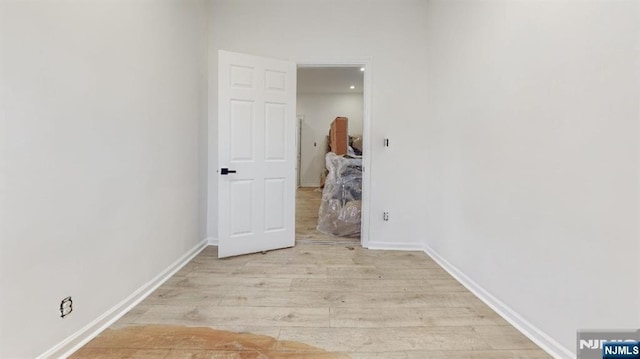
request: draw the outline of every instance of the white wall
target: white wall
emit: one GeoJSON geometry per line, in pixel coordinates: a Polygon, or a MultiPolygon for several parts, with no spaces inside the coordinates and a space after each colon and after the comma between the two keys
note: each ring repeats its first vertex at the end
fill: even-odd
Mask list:
{"type": "Polygon", "coordinates": [[[246,0],[213,0],[211,7],[210,48],[210,120],[209,124],[210,164],[208,232],[211,237],[217,237],[217,177],[215,171],[217,167],[217,55],[218,49],[293,60],[349,58],[371,57],[373,82],[371,116],[371,147],[372,165],[369,169],[372,177],[370,239],[374,242],[389,242],[394,245],[420,246],[424,229],[424,188],[414,184],[426,182],[426,169],[418,164],[422,156],[417,149],[424,135],[426,81],[424,67],[426,62],[425,29],[425,0],[389,1],[385,0],[317,1],[277,0],[270,1],[246,0]],[[382,221],[382,211],[389,211],[392,219],[388,222],[382,221]],[[389,149],[382,147],[384,137],[389,137],[392,145],[389,149]]]}
{"type": "Polygon", "coordinates": [[[199,122],[204,116],[201,100],[206,69],[204,57],[204,8],[202,2],[177,0],[91,1],[1,1],[0,6],[0,286],[0,358],[33,358],[51,348],[95,319],[149,281],[200,242],[198,210],[199,194],[199,122]],[[62,298],[73,296],[75,311],[65,319],[60,318],[58,307],[62,298]]]}
{"type": "Polygon", "coordinates": [[[574,352],[577,329],[619,329],[640,327],[639,221],[639,191],[640,5],[637,1],[462,1],[432,0],[428,6],[428,121],[422,165],[428,168],[427,194],[427,245],[508,306],[569,351],[574,352]]]}
{"type": "Polygon", "coordinates": [[[306,93],[297,94],[297,114],[304,116],[301,129],[301,152],[300,185],[306,187],[318,187],[320,183],[320,177],[325,167],[325,156],[329,129],[332,121],[339,116],[348,118],[348,130],[350,135],[362,135],[363,119],[363,93],[348,94],[344,93],[320,93],[316,94],[306,93]]]}

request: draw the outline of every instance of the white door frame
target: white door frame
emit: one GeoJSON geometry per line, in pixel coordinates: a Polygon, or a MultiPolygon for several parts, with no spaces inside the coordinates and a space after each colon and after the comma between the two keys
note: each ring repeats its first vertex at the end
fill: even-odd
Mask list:
{"type": "Polygon", "coordinates": [[[371,57],[363,57],[361,58],[315,58],[293,59],[299,68],[318,67],[364,67],[363,100],[363,161],[364,170],[363,173],[362,194],[361,211],[361,245],[367,249],[369,242],[370,214],[371,154],[371,128],[372,78],[373,69],[371,57]]]}
{"type": "MultiPolygon", "coordinates": [[[[301,139],[302,123],[304,119],[304,114],[296,114],[296,152],[297,150],[296,159],[296,188],[301,188],[301,139]]],[[[297,100],[296,105],[297,107],[297,100]]]]}

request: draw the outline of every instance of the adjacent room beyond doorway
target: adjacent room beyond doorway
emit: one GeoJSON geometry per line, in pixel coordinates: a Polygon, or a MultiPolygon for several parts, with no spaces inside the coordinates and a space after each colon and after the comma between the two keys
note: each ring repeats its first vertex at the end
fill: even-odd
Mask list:
{"type": "Polygon", "coordinates": [[[363,82],[364,67],[298,67],[297,113],[299,122],[298,145],[298,189],[296,197],[296,242],[331,243],[359,243],[361,226],[362,168],[362,142],[364,103],[363,98],[363,82]]]}

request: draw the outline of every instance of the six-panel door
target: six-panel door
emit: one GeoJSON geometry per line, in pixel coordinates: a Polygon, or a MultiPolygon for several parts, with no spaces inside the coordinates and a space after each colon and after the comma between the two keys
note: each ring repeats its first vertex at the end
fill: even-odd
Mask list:
{"type": "Polygon", "coordinates": [[[225,257],[294,246],[295,240],[295,122],[296,67],[294,63],[242,54],[219,51],[218,133],[219,163],[218,209],[219,231],[219,257],[225,257]],[[236,172],[221,176],[221,167],[236,172]]]}

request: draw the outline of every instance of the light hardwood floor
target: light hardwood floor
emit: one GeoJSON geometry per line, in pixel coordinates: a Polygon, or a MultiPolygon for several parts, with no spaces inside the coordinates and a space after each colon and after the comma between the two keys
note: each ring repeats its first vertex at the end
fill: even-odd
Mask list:
{"type": "Polygon", "coordinates": [[[218,260],[216,247],[208,247],[143,302],[75,354],[74,358],[387,358],[489,358],[494,359],[521,358],[548,358],[548,356],[459,284],[423,252],[371,251],[357,246],[305,244],[288,249],[218,260]]]}
{"type": "Polygon", "coordinates": [[[208,247],[148,298],[75,354],[74,358],[388,358],[481,358],[502,359],[549,357],[459,284],[426,255],[420,252],[368,251],[359,246],[359,238],[332,237],[315,230],[322,192],[314,188],[302,188],[297,191],[296,220],[296,248],[218,260],[216,247],[208,247]]]}

